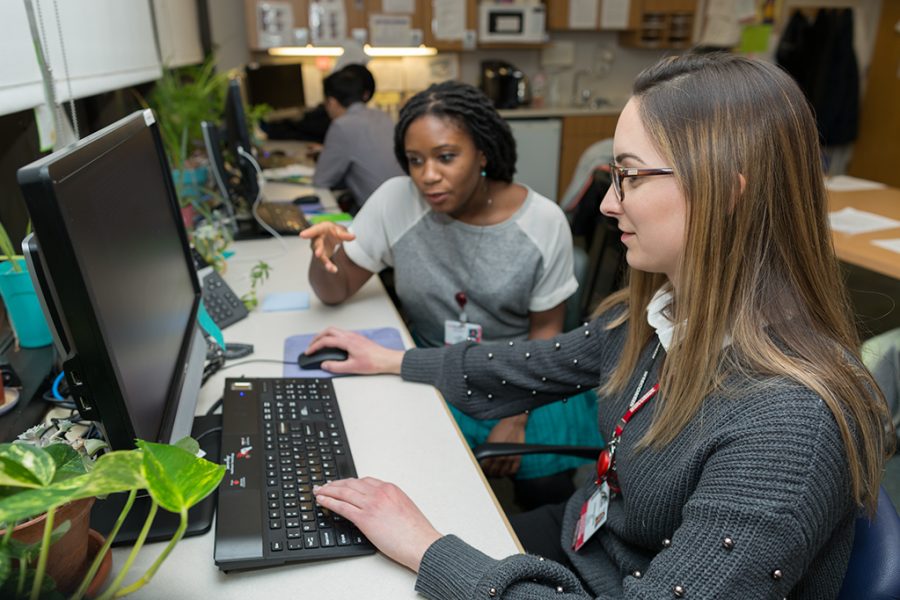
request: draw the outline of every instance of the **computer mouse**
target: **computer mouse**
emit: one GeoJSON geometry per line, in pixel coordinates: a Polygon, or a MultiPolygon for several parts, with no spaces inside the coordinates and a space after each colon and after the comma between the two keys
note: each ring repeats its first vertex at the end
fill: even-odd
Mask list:
{"type": "Polygon", "coordinates": [[[321,368],[322,362],[329,361],[345,361],[348,357],[348,353],[340,348],[326,347],[308,355],[304,353],[299,354],[297,361],[300,369],[313,370],[317,370],[321,368]]]}
{"type": "Polygon", "coordinates": [[[295,205],[308,204],[316,204],[320,202],[320,198],[315,195],[303,195],[305,196],[300,196],[294,199],[293,202],[295,205]]]}

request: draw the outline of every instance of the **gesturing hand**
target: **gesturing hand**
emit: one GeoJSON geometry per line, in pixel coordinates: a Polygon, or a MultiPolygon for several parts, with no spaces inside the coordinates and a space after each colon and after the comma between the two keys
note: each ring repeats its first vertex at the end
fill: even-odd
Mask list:
{"type": "Polygon", "coordinates": [[[336,328],[330,327],[315,336],[305,352],[310,354],[324,347],[333,347],[345,350],[348,354],[348,358],[343,361],[326,361],[321,364],[323,369],[334,373],[377,374],[382,373],[399,374],[404,352],[384,347],[357,333],[336,328]]]}
{"type": "Polygon", "coordinates": [[[338,245],[344,241],[350,241],[355,239],[355,235],[342,226],[332,222],[322,222],[301,231],[299,237],[310,240],[314,256],[325,266],[326,270],[332,273],[336,273],[338,268],[331,259],[338,245]]]}
{"type": "Polygon", "coordinates": [[[443,536],[431,524],[409,497],[396,485],[368,477],[360,479],[345,479],[333,481],[313,490],[319,505],[353,522],[380,551],[393,560],[417,572],[423,556],[432,543],[443,536]]]}

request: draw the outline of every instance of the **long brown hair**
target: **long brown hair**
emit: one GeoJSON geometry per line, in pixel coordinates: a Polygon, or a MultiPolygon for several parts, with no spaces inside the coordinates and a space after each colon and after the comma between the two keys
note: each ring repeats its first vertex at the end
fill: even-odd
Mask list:
{"type": "MultiPolygon", "coordinates": [[[[771,64],[727,54],[699,54],[667,58],[639,74],[633,88],[642,122],[662,155],[668,158],[687,203],[686,243],[679,265],[679,286],[669,313],[677,329],[659,380],[667,400],[657,405],[654,421],[639,445],[659,447],[671,441],[695,415],[708,394],[722,388],[729,373],[750,372],[757,377],[782,376],[800,383],[820,396],[834,415],[844,441],[854,500],[874,512],[883,462],[888,453],[890,421],[877,385],[858,359],[859,343],[831,240],[816,124],[806,100],[791,78],[771,64]],[[730,350],[722,348],[730,335],[730,350]]],[[[613,327],[629,322],[625,348],[617,366],[602,392],[622,391],[635,368],[640,353],[653,333],[644,314],[654,292],[667,282],[663,275],[631,270],[628,287],[604,301],[600,311],[625,302],[627,309],[613,327]]]]}

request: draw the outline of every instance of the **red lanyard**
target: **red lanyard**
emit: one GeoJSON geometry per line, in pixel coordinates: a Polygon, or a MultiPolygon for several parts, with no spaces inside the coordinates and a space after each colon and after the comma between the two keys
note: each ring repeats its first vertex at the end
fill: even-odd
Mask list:
{"type": "MultiPolygon", "coordinates": [[[[651,367],[644,371],[627,410],[615,427],[612,437],[599,455],[597,463],[597,475],[596,484],[600,485],[604,482],[608,482],[611,492],[620,493],[615,466],[615,459],[616,449],[625,427],[634,415],[658,393],[659,383],[654,384],[644,395],[638,398],[651,368],[653,363],[651,363],[651,367]]],[[[658,342],[650,360],[654,361],[661,346],[658,342]]]]}

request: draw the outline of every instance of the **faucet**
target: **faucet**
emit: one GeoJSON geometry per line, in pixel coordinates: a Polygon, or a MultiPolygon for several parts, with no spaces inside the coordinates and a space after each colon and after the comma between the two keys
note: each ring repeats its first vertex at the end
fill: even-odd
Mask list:
{"type": "Polygon", "coordinates": [[[592,77],[591,71],[587,70],[577,70],[573,78],[573,93],[572,91],[573,104],[577,106],[586,106],[589,104],[592,93],[592,89],[590,87],[582,85],[582,76],[592,77]]]}

